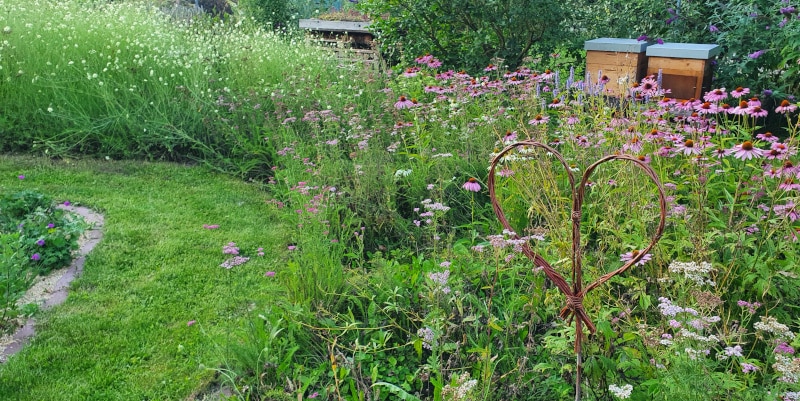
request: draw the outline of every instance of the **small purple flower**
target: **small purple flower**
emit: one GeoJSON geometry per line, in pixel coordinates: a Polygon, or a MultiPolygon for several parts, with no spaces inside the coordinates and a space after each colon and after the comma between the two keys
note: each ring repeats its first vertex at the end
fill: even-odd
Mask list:
{"type": "Polygon", "coordinates": [[[63,204],[65,206],[70,206],[71,204],[71,202],[67,200],[68,201],[64,201],[63,204]]]}
{"type": "Polygon", "coordinates": [[[36,241],[36,244],[41,247],[43,247],[45,245],[45,241],[44,239],[40,239],[36,241]]]}
{"type": "Polygon", "coordinates": [[[663,39],[661,38],[659,38],[656,40],[657,44],[663,45],[664,43],[663,39]]]}
{"type": "Polygon", "coordinates": [[[54,223],[49,223],[47,226],[48,229],[51,229],[55,227],[54,223]]]}
{"type": "Polygon", "coordinates": [[[714,24],[710,24],[712,25],[709,25],[709,32],[714,33],[718,33],[720,31],[718,27],[717,28],[714,24]]]}
{"type": "Polygon", "coordinates": [[[757,371],[759,370],[758,366],[752,364],[746,363],[741,363],[742,372],[744,373],[748,373],[752,372],[757,371]]]}
{"type": "Polygon", "coordinates": [[[39,261],[41,258],[40,254],[39,253],[35,253],[31,256],[31,260],[35,261],[39,261]]]}
{"type": "Polygon", "coordinates": [[[752,59],[756,59],[762,56],[765,52],[765,50],[758,50],[758,51],[748,54],[748,57],[752,59]]]}
{"type": "Polygon", "coordinates": [[[20,180],[24,180],[26,178],[25,175],[19,175],[18,178],[20,180]]]}
{"type": "Polygon", "coordinates": [[[187,327],[189,327],[193,326],[196,322],[196,320],[191,320],[187,322],[187,327]]]}
{"type": "Polygon", "coordinates": [[[640,35],[637,39],[637,41],[646,41],[648,40],[648,36],[644,34],[642,35],[640,35]]]}
{"type": "Polygon", "coordinates": [[[212,225],[204,224],[203,227],[204,229],[213,230],[219,228],[219,225],[214,224],[212,225]]]}
{"type": "Polygon", "coordinates": [[[276,273],[275,271],[268,271],[266,272],[265,273],[265,277],[273,277],[277,274],[276,273]]]}

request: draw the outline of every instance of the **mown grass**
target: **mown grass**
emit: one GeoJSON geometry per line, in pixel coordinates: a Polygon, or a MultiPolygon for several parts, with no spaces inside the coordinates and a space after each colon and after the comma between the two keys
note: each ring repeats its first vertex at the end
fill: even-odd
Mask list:
{"type": "Polygon", "coordinates": [[[281,226],[264,206],[264,196],[257,187],[194,167],[154,163],[103,161],[54,161],[39,158],[0,156],[0,191],[36,189],[59,199],[87,206],[105,214],[104,239],[87,258],[84,275],[74,282],[67,303],[38,316],[37,334],[32,343],[0,369],[0,400],[101,400],[182,399],[211,380],[215,371],[207,369],[224,358],[226,349],[250,313],[279,292],[274,279],[263,276],[267,270],[281,271],[281,254],[276,247],[281,241],[281,226]],[[218,266],[225,259],[221,247],[232,240],[253,259],[228,271],[218,266]],[[256,247],[266,247],[265,257],[255,256],[256,247]],[[220,224],[219,230],[204,229],[203,224],[220,224]],[[24,182],[16,177],[25,174],[24,182]]]}

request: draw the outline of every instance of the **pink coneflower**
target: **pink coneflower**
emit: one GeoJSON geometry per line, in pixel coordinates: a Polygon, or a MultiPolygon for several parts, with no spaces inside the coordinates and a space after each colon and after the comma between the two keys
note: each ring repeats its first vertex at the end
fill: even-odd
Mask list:
{"type": "Polygon", "coordinates": [[[732,150],[734,153],[734,157],[743,160],[748,160],[752,158],[759,157],[763,157],[764,151],[758,148],[754,147],[751,141],[745,141],[741,144],[735,145],[732,150]]]}
{"type": "Polygon", "coordinates": [[[746,113],[749,108],[749,104],[745,101],[740,101],[738,105],[734,108],[729,110],[730,115],[731,114],[738,115],[742,115],[746,114],[746,113]]]}
{"type": "Polygon", "coordinates": [[[780,176],[780,170],[775,168],[775,167],[770,165],[766,165],[764,168],[764,177],[769,178],[779,178],[780,176]]]}
{"type": "Polygon", "coordinates": [[[776,142],[780,139],[771,133],[771,132],[767,131],[756,135],[756,138],[765,141],[772,143],[776,142]]]}
{"type": "Polygon", "coordinates": [[[575,116],[576,115],[571,115],[571,116],[567,118],[566,123],[568,125],[574,125],[581,121],[580,120],[579,117],[575,116]]]}
{"type": "Polygon", "coordinates": [[[792,104],[787,100],[785,99],[781,101],[780,106],[778,106],[775,110],[776,113],[782,113],[780,114],[790,113],[796,111],[798,107],[794,104],[792,104]]]}
{"type": "Polygon", "coordinates": [[[767,110],[763,109],[759,106],[752,106],[754,107],[749,107],[746,111],[746,113],[750,115],[752,117],[764,117],[768,114],[767,110]]]}
{"type": "Polygon", "coordinates": [[[765,151],[764,154],[765,158],[769,160],[777,159],[782,158],[785,153],[785,151],[780,150],[776,148],[772,148],[770,149],[765,151]]]}
{"type": "Polygon", "coordinates": [[[499,68],[496,65],[490,64],[488,66],[484,68],[485,73],[486,72],[495,71],[499,68]]]}
{"type": "Polygon", "coordinates": [[[463,184],[462,188],[468,191],[475,192],[480,192],[481,188],[480,184],[479,184],[475,178],[471,177],[463,184]]]}
{"type": "Polygon", "coordinates": [[[708,92],[704,97],[703,95],[703,100],[710,102],[720,102],[718,101],[723,100],[728,96],[728,92],[725,91],[725,88],[719,88],[708,92]]]}
{"type": "Polygon", "coordinates": [[[800,191],[800,184],[796,182],[794,178],[787,178],[780,184],[778,188],[781,189],[785,191],[800,191]]]}
{"type": "Polygon", "coordinates": [[[527,123],[531,125],[535,125],[546,124],[549,120],[549,116],[543,116],[539,114],[527,123]]]}
{"type": "Polygon", "coordinates": [[[560,108],[564,106],[564,105],[559,98],[554,98],[547,107],[550,108],[560,108]]]}
{"type": "Polygon", "coordinates": [[[511,170],[506,167],[497,173],[498,176],[505,177],[509,177],[514,175],[515,174],[513,170],[511,170]]]}
{"type": "Polygon", "coordinates": [[[398,102],[394,103],[395,108],[400,109],[411,108],[416,106],[416,104],[410,100],[409,100],[404,96],[400,96],[398,102]]]}
{"type": "Polygon", "coordinates": [[[735,98],[740,98],[750,93],[750,89],[748,88],[738,87],[730,93],[731,96],[735,98]]]}
{"type": "MultiPolygon", "coordinates": [[[[789,160],[785,160],[782,166],[781,170],[781,174],[784,176],[790,176],[796,173],[800,173],[800,169],[797,168],[799,167],[794,166],[792,162],[789,160]]],[[[800,176],[797,177],[800,178],[800,176]]]]}
{"type": "Polygon", "coordinates": [[[643,144],[637,136],[633,136],[630,140],[625,143],[622,147],[623,152],[632,153],[637,153],[641,151],[643,147],[643,144]]]}
{"type": "Polygon", "coordinates": [[[420,71],[420,68],[418,67],[409,67],[411,68],[407,68],[403,73],[403,76],[408,77],[416,77],[418,72],[420,71]]]}
{"type": "MultiPolygon", "coordinates": [[[[630,252],[621,255],[620,260],[626,263],[632,260],[640,254],[640,251],[635,249],[630,252]]],[[[652,254],[646,254],[641,257],[641,259],[634,265],[641,266],[652,259],[652,254]]]]}
{"type": "Polygon", "coordinates": [[[675,104],[676,103],[675,99],[669,98],[670,97],[665,97],[659,101],[658,104],[661,107],[667,107],[675,104]]]}
{"type": "Polygon", "coordinates": [[[705,102],[699,105],[695,106],[695,109],[698,114],[715,114],[719,112],[719,107],[715,104],[708,101],[705,102]]]}
{"type": "Polygon", "coordinates": [[[503,142],[510,142],[516,140],[518,135],[516,131],[513,131],[507,130],[505,135],[503,138],[503,142]]]}
{"type": "Polygon", "coordinates": [[[747,100],[748,107],[752,107],[761,106],[761,102],[759,98],[757,97],[752,97],[747,100]]]}
{"type": "Polygon", "coordinates": [[[646,164],[650,164],[651,160],[651,157],[648,155],[639,155],[635,157],[638,158],[636,159],[646,164]]]}
{"type": "Polygon", "coordinates": [[[727,157],[728,156],[734,152],[734,150],[732,149],[716,148],[718,149],[714,149],[711,153],[712,156],[719,158],[727,157]]]}
{"type": "Polygon", "coordinates": [[[610,80],[610,78],[606,75],[602,75],[598,81],[599,84],[605,84],[609,82],[610,80]]]}
{"type": "Polygon", "coordinates": [[[653,76],[649,76],[642,79],[641,84],[639,88],[640,92],[643,96],[654,96],[658,94],[658,82],[653,76]]]}
{"type": "Polygon", "coordinates": [[[676,148],[676,153],[684,154],[685,156],[698,155],[702,153],[702,146],[696,143],[691,139],[686,139],[682,144],[678,144],[676,148]]]}

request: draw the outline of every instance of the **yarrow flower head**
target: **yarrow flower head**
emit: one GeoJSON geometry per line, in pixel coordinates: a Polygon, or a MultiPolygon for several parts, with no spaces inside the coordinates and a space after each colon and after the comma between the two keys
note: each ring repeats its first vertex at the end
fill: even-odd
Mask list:
{"type": "Polygon", "coordinates": [[[480,192],[481,188],[480,184],[479,184],[475,178],[471,177],[462,185],[462,188],[468,191],[475,192],[480,192]]]}
{"type": "Polygon", "coordinates": [[[619,399],[628,399],[632,393],[633,387],[632,385],[628,384],[621,386],[614,384],[609,385],[609,390],[613,395],[619,399]]]}

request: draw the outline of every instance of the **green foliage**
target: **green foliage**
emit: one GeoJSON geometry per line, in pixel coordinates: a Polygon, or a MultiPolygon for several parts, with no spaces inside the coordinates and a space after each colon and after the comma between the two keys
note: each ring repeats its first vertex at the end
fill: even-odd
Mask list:
{"type": "Polygon", "coordinates": [[[372,16],[373,22],[371,28],[375,30],[382,45],[382,50],[390,60],[402,60],[409,63],[414,57],[427,53],[434,54],[441,59],[445,66],[452,68],[465,68],[470,71],[478,71],[490,64],[506,64],[512,69],[522,64],[523,60],[534,46],[554,47],[558,33],[557,26],[567,14],[559,2],[535,0],[502,0],[498,1],[476,0],[443,1],[439,0],[392,0],[388,1],[368,0],[360,3],[360,7],[372,16]],[[502,59],[503,63],[496,61],[502,59]]]}
{"type": "Polygon", "coordinates": [[[0,195],[0,281],[1,295],[0,302],[3,316],[0,320],[0,329],[7,330],[8,320],[17,316],[18,310],[16,302],[27,290],[36,275],[45,275],[51,271],[67,266],[72,260],[72,251],[77,249],[77,241],[84,228],[81,221],[65,214],[63,210],[54,208],[49,197],[36,191],[25,190],[14,192],[6,192],[0,195]]]}

